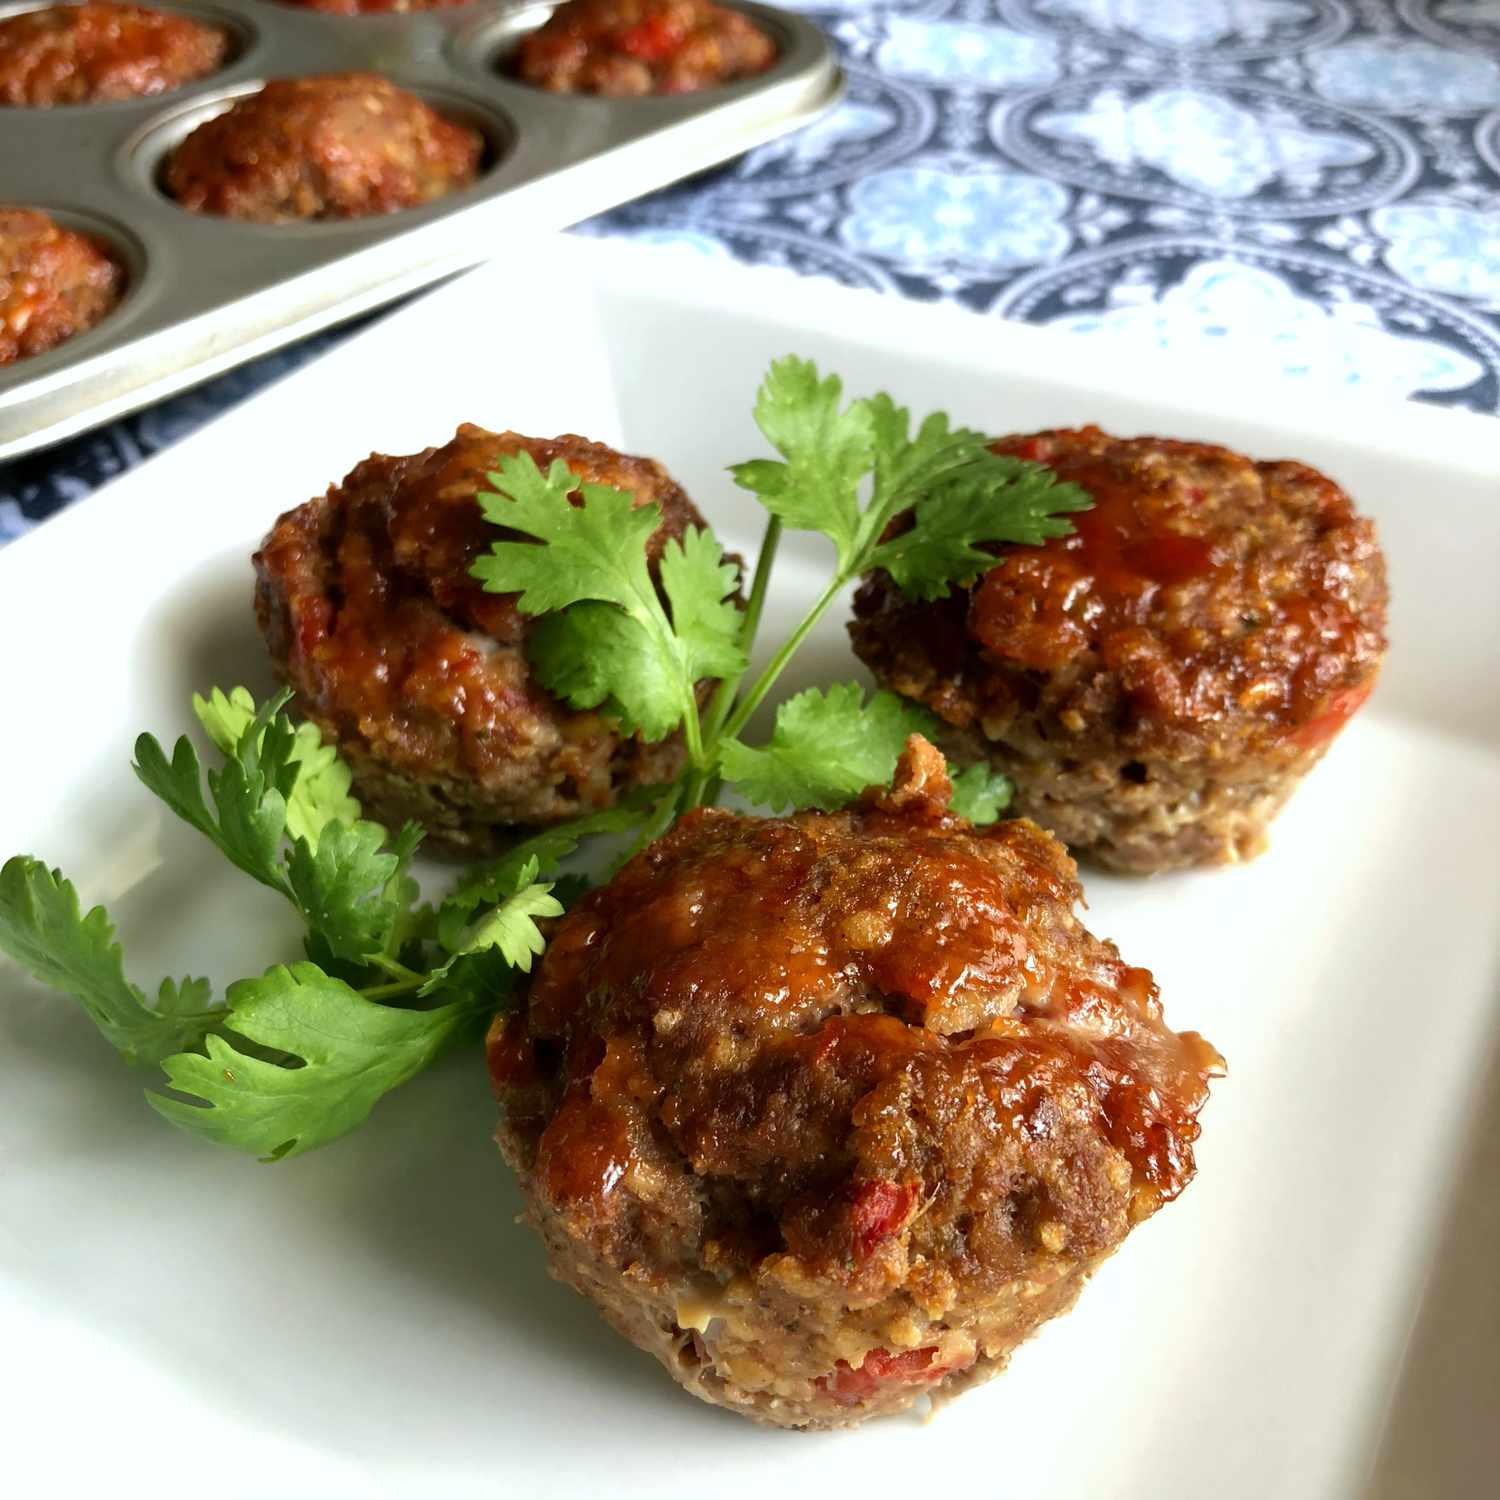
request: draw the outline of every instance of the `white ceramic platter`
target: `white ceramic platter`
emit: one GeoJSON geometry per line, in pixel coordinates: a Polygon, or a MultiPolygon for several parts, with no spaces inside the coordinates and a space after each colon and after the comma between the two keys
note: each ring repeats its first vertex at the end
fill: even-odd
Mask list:
{"type": "MultiPolygon", "coordinates": [[[[1159,977],[1172,1024],[1204,1031],[1231,1062],[1204,1114],[1199,1179],[1103,1269],[1076,1309],[1020,1352],[1008,1374],[939,1414],[827,1437],[765,1431],[691,1401],[546,1274],[490,1137],[494,1114],[480,1056],[459,1056],[382,1104],[370,1126],[322,1152],[269,1168],[173,1133],[73,1006],[0,966],[0,1457],[8,1494],[354,1497],[918,1496],[949,1487],[999,1500],[1235,1500],[1479,1496],[1500,1466],[1499,1093],[1489,1067],[1498,1030],[1496,850],[1500,845],[1499,423],[1429,410],[1328,404],[1109,358],[1093,341],[605,243],[569,240],[522,248],[416,303],[0,553],[0,853],[32,851],[61,866],[118,917],[135,976],[205,971],[221,983],[295,952],[277,900],[234,874],[136,786],[126,767],[136,732],[180,733],[191,688],[269,679],[251,620],[249,551],[273,519],[375,450],[400,453],[444,440],[460,419],[541,434],[572,430],[665,459],[733,546],[754,553],[757,518],[722,466],[761,451],[749,403],[766,360],[793,349],[906,402],[997,431],[1078,422],[1211,440],[1326,467],[1377,517],[1392,566],[1393,646],[1383,685],[1276,825],[1271,852],[1247,868],[1142,881],[1090,879],[1090,925],[1159,977]]],[[[806,538],[793,545],[768,617],[769,639],[816,587],[825,556],[806,538]]],[[[835,614],[789,687],[854,671],[835,614]]]]}

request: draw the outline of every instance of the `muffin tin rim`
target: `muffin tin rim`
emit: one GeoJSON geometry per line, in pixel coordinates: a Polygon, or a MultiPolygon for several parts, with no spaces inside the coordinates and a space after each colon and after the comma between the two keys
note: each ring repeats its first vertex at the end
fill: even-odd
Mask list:
{"type": "MultiPolygon", "coordinates": [[[[129,227],[131,279],[119,306],[99,324],[41,354],[0,367],[0,461],[85,430],[239,363],[417,289],[494,254],[509,232],[553,231],[731,158],[820,115],[843,95],[844,80],[828,40],[807,18],[747,0],[724,0],[774,34],[781,52],[766,72],[697,92],[636,98],[554,93],[508,77],[491,64],[511,10],[527,11],[538,25],[549,5],[483,0],[438,11],[354,17],[306,11],[271,0],[163,0],[162,9],[229,20],[254,38],[217,72],[158,94],[88,106],[0,107],[0,127],[15,131],[16,147],[0,165],[0,201],[129,227]],[[184,210],[130,165],[125,150],[218,99],[244,94],[267,78],[371,70],[483,127],[492,147],[485,171],[470,184],[416,208],[349,219],[262,224],[184,210]],[[224,254],[236,232],[250,249],[242,259],[224,254]]],[[[14,13],[39,8],[33,0],[0,0],[14,13]]]]}

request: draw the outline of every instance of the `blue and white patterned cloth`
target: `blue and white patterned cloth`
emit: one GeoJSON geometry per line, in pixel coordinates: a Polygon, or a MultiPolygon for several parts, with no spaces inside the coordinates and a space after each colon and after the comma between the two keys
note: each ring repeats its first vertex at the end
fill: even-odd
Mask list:
{"type": "MultiPolygon", "coordinates": [[[[1216,359],[1295,383],[1430,400],[1482,412],[1500,411],[1500,0],[779,0],[810,15],[836,40],[851,82],[847,100],[828,117],[725,168],[593,220],[581,232],[649,240],[704,255],[788,267],[801,273],[1158,349],[1209,368],[1216,359]]],[[[0,542],[326,348],[336,333],[283,352],[97,433],[11,466],[0,478],[0,542]]]]}

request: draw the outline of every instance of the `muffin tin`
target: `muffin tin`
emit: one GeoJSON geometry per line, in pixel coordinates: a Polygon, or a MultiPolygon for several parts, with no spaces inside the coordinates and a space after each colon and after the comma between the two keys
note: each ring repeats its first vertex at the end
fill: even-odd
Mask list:
{"type": "MultiPolygon", "coordinates": [[[[765,74],[699,93],[627,99],[551,94],[502,75],[501,66],[521,35],[544,22],[554,6],[489,0],[427,13],[342,16],[312,12],[270,0],[174,0],[157,6],[224,27],[234,40],[229,64],[218,73],[165,95],[119,103],[0,109],[0,200],[41,210],[107,243],[128,271],[124,300],[101,324],[47,352],[0,368],[0,459],[43,447],[484,259],[503,257],[505,239],[549,232],[715,164],[808,122],[837,101],[844,85],[827,40],[803,19],[756,3],[734,3],[777,40],[779,58],[765,74]],[[157,184],[164,156],[188,132],[270,78],[348,71],[375,71],[484,133],[489,149],[475,183],[423,207],[366,219],[265,225],[190,213],[164,195],[157,184]]],[[[503,308],[496,308],[481,335],[503,341],[503,308]]],[[[0,6],[0,16],[38,7],[24,3],[0,6]]]]}

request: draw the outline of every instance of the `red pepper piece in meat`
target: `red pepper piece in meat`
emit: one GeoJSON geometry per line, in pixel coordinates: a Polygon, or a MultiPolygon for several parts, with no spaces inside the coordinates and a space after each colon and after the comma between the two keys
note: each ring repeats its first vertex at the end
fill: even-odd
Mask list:
{"type": "Polygon", "coordinates": [[[856,1255],[867,1259],[884,1240],[899,1232],[909,1217],[917,1196],[916,1187],[887,1181],[875,1181],[864,1184],[857,1190],[852,1211],[852,1229],[856,1255]]]}
{"type": "Polygon", "coordinates": [[[924,1384],[935,1382],[948,1372],[949,1366],[932,1364],[937,1351],[935,1347],[927,1347],[894,1354],[884,1349],[871,1350],[857,1369],[840,1359],[831,1375],[822,1377],[815,1383],[842,1404],[854,1405],[875,1395],[882,1387],[899,1384],[924,1384]]]}

